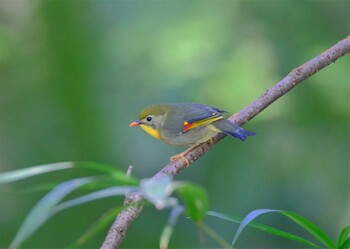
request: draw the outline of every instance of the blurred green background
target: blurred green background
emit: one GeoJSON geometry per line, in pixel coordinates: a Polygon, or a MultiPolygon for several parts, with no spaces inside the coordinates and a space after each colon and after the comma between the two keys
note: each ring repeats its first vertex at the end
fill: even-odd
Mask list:
{"type": "MultiPolygon", "coordinates": [[[[125,171],[130,164],[134,166],[133,175],[139,178],[150,177],[166,164],[170,156],[179,152],[181,148],[171,147],[153,139],[140,129],[127,127],[144,106],[164,102],[197,102],[216,106],[233,113],[247,105],[294,68],[317,55],[349,34],[349,1],[110,1],[2,1],[0,5],[0,164],[1,172],[37,165],[65,161],[93,161],[115,165],[125,171]]],[[[314,75],[244,126],[258,134],[244,143],[237,140],[225,139],[206,155],[177,176],[175,180],[189,180],[207,189],[212,210],[242,217],[254,209],[269,208],[290,210],[308,218],[335,239],[341,228],[350,224],[349,209],[349,55],[314,75]]],[[[55,216],[25,243],[24,247],[39,248],[60,248],[70,244],[107,210],[122,203],[123,198],[112,198],[69,209],[55,216]]],[[[25,191],[37,183],[57,182],[90,174],[88,171],[77,170],[70,173],[60,172],[33,178],[14,184],[2,185],[0,189],[0,248],[6,248],[30,209],[46,193],[25,191]]],[[[168,211],[159,212],[152,207],[147,207],[132,225],[122,246],[126,248],[158,248],[159,236],[168,216],[168,211]]],[[[202,238],[194,224],[189,219],[180,219],[170,244],[172,248],[216,247],[216,243],[207,238],[202,238]]],[[[239,248],[302,248],[299,244],[248,228],[236,243],[239,248]]],[[[257,221],[311,238],[284,218],[272,214],[257,221]]],[[[237,226],[208,216],[207,223],[230,242],[237,226]]],[[[107,228],[85,246],[92,249],[100,246],[107,232],[107,228]]]]}

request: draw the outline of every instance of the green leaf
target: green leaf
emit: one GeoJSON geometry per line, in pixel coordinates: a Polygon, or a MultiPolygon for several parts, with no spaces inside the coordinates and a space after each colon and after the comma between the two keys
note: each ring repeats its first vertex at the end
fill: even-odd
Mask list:
{"type": "Polygon", "coordinates": [[[138,181],[137,179],[127,175],[126,174],[125,172],[118,169],[114,166],[109,165],[100,163],[92,162],[74,162],[74,166],[81,168],[93,169],[103,173],[107,173],[109,175],[117,182],[121,184],[136,185],[138,185],[138,181]]]}
{"type": "Polygon", "coordinates": [[[173,233],[173,231],[179,216],[183,213],[184,209],[184,207],[180,205],[174,207],[171,212],[166,225],[163,229],[160,239],[160,249],[167,249],[171,237],[173,233]]]}
{"type": "Polygon", "coordinates": [[[62,162],[60,163],[56,163],[37,166],[11,171],[3,173],[0,173],[0,184],[8,183],[20,180],[31,177],[37,175],[46,173],[50,172],[64,169],[73,168],[74,166],[72,162],[62,162]]]}
{"type": "Polygon", "coordinates": [[[101,217],[91,226],[89,228],[85,233],[81,235],[79,239],[74,243],[67,248],[71,249],[78,248],[80,247],[93,237],[99,232],[113,221],[117,215],[124,207],[117,207],[119,208],[114,208],[105,213],[102,217],[101,217]]]}
{"type": "Polygon", "coordinates": [[[63,181],[57,182],[52,181],[52,182],[45,183],[32,185],[30,186],[21,187],[17,192],[22,193],[26,193],[43,192],[47,192],[51,190],[63,181]]]}
{"type": "MultiPolygon", "coordinates": [[[[256,222],[251,221],[247,226],[257,229],[261,231],[276,235],[277,236],[283,237],[287,239],[293,240],[300,243],[316,248],[323,248],[303,238],[284,231],[256,222]]],[[[239,224],[241,223],[243,219],[230,215],[220,213],[212,211],[208,211],[207,214],[208,215],[219,218],[239,224]]]]}
{"type": "Polygon", "coordinates": [[[18,231],[15,237],[10,246],[10,248],[17,248],[30,236],[51,217],[52,214],[51,209],[58,203],[66,196],[73,191],[78,188],[84,185],[92,182],[98,179],[95,177],[86,177],[84,178],[79,178],[68,181],[62,183],[56,187],[42,198],[34,207],[27,216],[18,231]]]}
{"type": "Polygon", "coordinates": [[[201,223],[197,223],[197,224],[201,231],[202,231],[205,233],[220,245],[221,245],[222,248],[230,249],[234,249],[233,248],[230,244],[211,228],[203,222],[199,222],[201,223]]]}
{"type": "Polygon", "coordinates": [[[289,211],[278,211],[289,218],[295,222],[306,230],[313,235],[313,236],[327,247],[333,249],[337,248],[333,241],[320,229],[310,221],[303,217],[293,212],[289,211]]]}
{"type": "Polygon", "coordinates": [[[176,205],[177,203],[176,199],[169,196],[172,194],[172,193],[177,183],[172,181],[172,178],[168,176],[163,176],[165,177],[156,178],[142,179],[140,182],[140,189],[144,194],[145,198],[150,202],[154,204],[156,208],[161,209],[168,207],[172,207],[176,205]]]}
{"type": "Polygon", "coordinates": [[[311,222],[303,217],[295,213],[288,211],[277,210],[269,209],[259,209],[251,212],[245,217],[238,228],[233,240],[232,243],[233,244],[236,242],[240,234],[247,225],[253,220],[259,216],[263,214],[274,212],[277,212],[289,218],[299,225],[314,236],[314,237],[322,243],[328,248],[335,249],[336,247],[329,237],[323,232],[315,225],[311,222]]]}
{"type": "Polygon", "coordinates": [[[346,226],[348,227],[343,228],[339,236],[337,246],[339,248],[343,248],[343,244],[345,243],[348,238],[349,241],[350,226],[346,226]]]}
{"type": "Polygon", "coordinates": [[[347,238],[341,246],[340,249],[349,249],[350,247],[350,238],[347,238]]]}
{"type": "Polygon", "coordinates": [[[107,173],[109,175],[117,182],[123,184],[133,185],[137,185],[138,181],[135,178],[128,176],[123,172],[115,168],[115,167],[99,163],[91,162],[60,162],[56,163],[36,166],[31,167],[2,173],[0,173],[0,184],[8,183],[13,182],[34,176],[55,171],[66,169],[77,168],[84,168],[96,170],[103,173],[107,173]]]}
{"type": "Polygon", "coordinates": [[[196,185],[189,183],[183,183],[178,186],[177,185],[176,191],[182,200],[185,204],[186,211],[187,215],[197,222],[202,221],[208,209],[209,204],[208,203],[208,199],[206,191],[202,188],[196,185]]]}
{"type": "Polygon", "coordinates": [[[79,205],[96,200],[113,196],[124,195],[127,193],[138,190],[138,188],[134,187],[116,186],[118,187],[112,187],[93,192],[73,199],[67,201],[59,204],[54,207],[52,207],[51,211],[52,215],[57,213],[65,209],[79,205]]]}

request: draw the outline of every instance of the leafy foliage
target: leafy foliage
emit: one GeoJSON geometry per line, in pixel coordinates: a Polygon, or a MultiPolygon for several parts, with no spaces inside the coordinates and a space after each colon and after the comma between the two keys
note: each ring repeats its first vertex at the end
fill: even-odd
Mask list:
{"type": "Polygon", "coordinates": [[[184,203],[186,208],[186,214],[194,220],[194,221],[199,222],[203,220],[209,206],[208,199],[206,191],[202,188],[191,183],[182,183],[177,189],[176,187],[176,192],[177,192],[184,203]]]}
{"type": "Polygon", "coordinates": [[[350,239],[349,235],[350,227],[345,227],[340,233],[337,245],[319,228],[309,220],[293,212],[289,211],[278,210],[268,209],[260,209],[250,212],[244,219],[240,219],[229,215],[211,211],[207,213],[208,215],[227,220],[236,223],[241,223],[237,230],[232,241],[232,245],[235,244],[243,230],[248,226],[282,237],[307,245],[314,248],[324,248],[321,246],[317,245],[312,242],[308,240],[287,232],[274,228],[252,221],[258,217],[263,214],[272,213],[278,213],[283,215],[289,218],[315,237],[315,238],[327,248],[339,249],[344,248],[349,248],[349,243],[348,245],[350,239]]]}
{"type": "MultiPolygon", "coordinates": [[[[158,209],[171,208],[172,210],[161,237],[161,247],[166,248],[168,244],[178,217],[182,214],[184,210],[197,222],[202,220],[207,210],[208,202],[205,190],[196,185],[185,182],[174,182],[171,178],[166,176],[158,179],[144,179],[140,181],[139,187],[136,187],[137,180],[128,176],[113,167],[96,163],[78,163],[69,162],[65,163],[61,163],[37,166],[0,174],[0,184],[3,184],[50,172],[77,167],[89,168],[99,171],[105,175],[71,179],[61,183],[56,186],[41,199],[37,203],[29,213],[18,231],[9,248],[17,248],[54,215],[65,209],[70,208],[86,203],[108,197],[120,195],[125,195],[133,191],[142,191],[146,199],[157,207],[158,209]],[[100,188],[99,182],[105,182],[111,181],[120,186],[103,188],[65,201],[62,200],[76,190],[89,185],[93,186],[93,189],[100,188]],[[182,206],[177,198],[171,196],[175,189],[184,201],[185,208],[182,206]],[[127,186],[121,184],[128,184],[127,186]]],[[[105,226],[121,208],[115,208],[110,211],[86,231],[71,247],[75,248],[80,246],[105,226]]]]}
{"type": "MultiPolygon", "coordinates": [[[[271,213],[278,213],[290,219],[312,235],[324,246],[331,249],[348,249],[350,245],[350,227],[345,227],[340,234],[336,245],[323,231],[310,221],[294,212],[270,209],[260,209],[250,212],[244,219],[208,210],[209,203],[206,191],[201,187],[188,182],[173,181],[171,177],[165,176],[160,178],[142,179],[139,186],[135,185],[138,181],[126,175],[113,167],[94,163],[76,163],[68,162],[31,167],[24,169],[0,174],[0,184],[12,182],[50,172],[77,167],[84,167],[99,171],[104,175],[77,178],[62,182],[56,186],[41,199],[37,203],[29,213],[17,233],[9,248],[17,248],[54,215],[63,210],[111,196],[125,195],[133,191],[142,191],[144,197],[158,209],[170,209],[171,211],[167,222],[160,237],[160,249],[167,249],[178,218],[184,213],[197,223],[199,228],[222,246],[226,248],[231,247],[222,237],[204,223],[204,216],[208,215],[240,224],[233,238],[232,245],[236,242],[244,229],[248,226],[315,248],[322,248],[322,247],[302,237],[262,224],[252,221],[261,215],[271,213]],[[90,185],[89,193],[63,201],[72,193],[90,185]],[[107,181],[113,181],[115,186],[111,186],[101,188],[101,184],[107,181]],[[172,196],[175,191],[181,200],[172,196]]],[[[116,207],[107,212],[80,237],[70,248],[79,248],[88,240],[109,223],[123,207],[116,207]]]]}

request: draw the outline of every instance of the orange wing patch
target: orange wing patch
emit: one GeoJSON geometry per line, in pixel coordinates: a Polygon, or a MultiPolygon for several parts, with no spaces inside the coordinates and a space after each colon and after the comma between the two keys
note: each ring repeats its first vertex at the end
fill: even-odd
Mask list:
{"type": "Polygon", "coordinates": [[[184,121],[184,128],[182,132],[187,132],[187,131],[197,127],[207,125],[215,121],[222,119],[223,117],[222,115],[215,113],[213,113],[212,116],[211,116],[207,118],[201,119],[191,123],[187,121],[184,121]]]}

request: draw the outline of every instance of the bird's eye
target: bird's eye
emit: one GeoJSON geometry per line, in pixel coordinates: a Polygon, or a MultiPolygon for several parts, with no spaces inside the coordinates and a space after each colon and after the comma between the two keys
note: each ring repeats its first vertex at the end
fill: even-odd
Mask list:
{"type": "Polygon", "coordinates": [[[152,121],[152,117],[150,116],[149,116],[145,119],[149,122],[152,121]]]}

